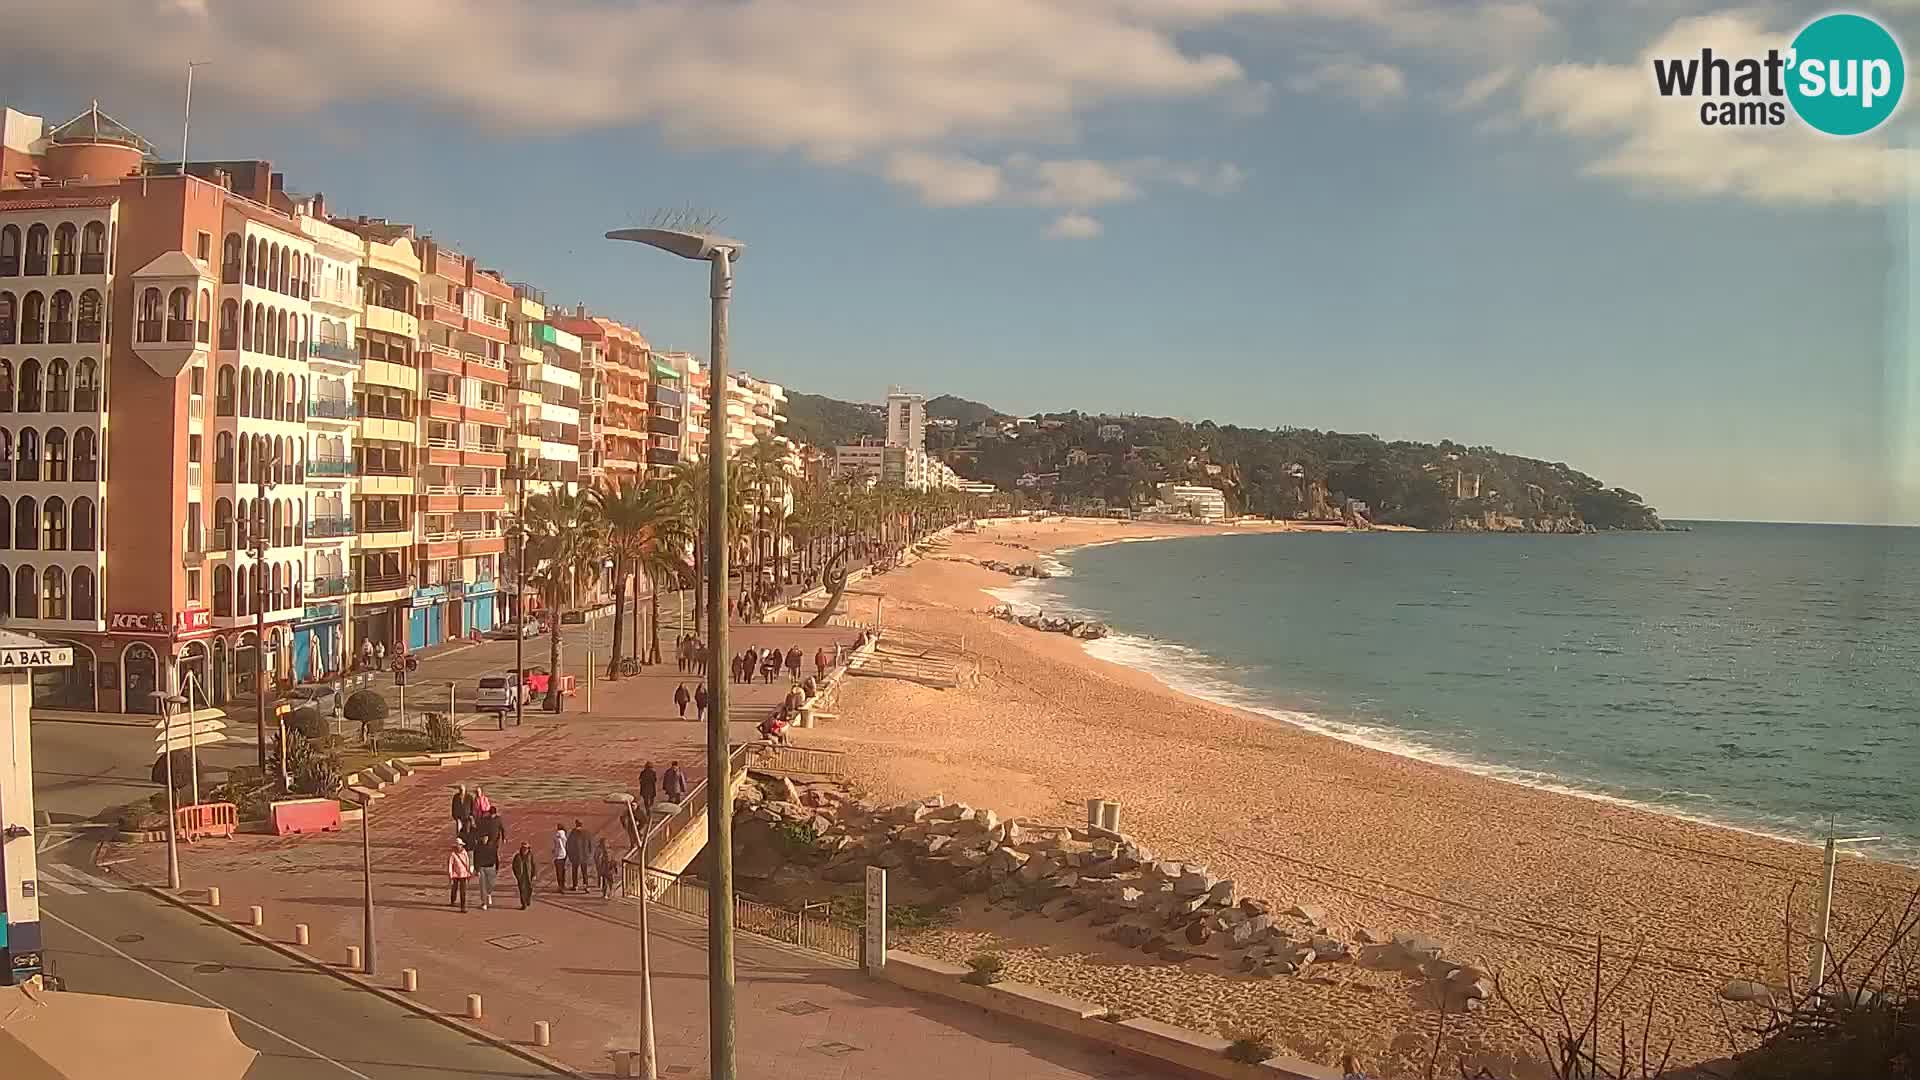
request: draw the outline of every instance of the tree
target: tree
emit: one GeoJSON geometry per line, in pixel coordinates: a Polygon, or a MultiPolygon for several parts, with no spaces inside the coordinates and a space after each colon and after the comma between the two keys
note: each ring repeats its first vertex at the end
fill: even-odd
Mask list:
{"type": "Polygon", "coordinates": [[[369,689],[362,689],[349,696],[343,708],[343,715],[348,721],[360,724],[363,740],[371,747],[383,727],[388,714],[388,702],[378,693],[369,689]]]}
{"type": "Polygon", "coordinates": [[[793,473],[789,447],[764,432],[747,450],[744,456],[744,464],[754,477],[755,487],[752,510],[754,519],[753,546],[756,577],[765,569],[766,547],[771,546],[777,556],[779,545],[778,521],[768,544],[763,544],[767,506],[775,484],[783,495],[793,473]]]}
{"type": "MultiPolygon", "coordinates": [[[[709,617],[705,610],[706,590],[699,585],[705,581],[705,571],[710,463],[707,458],[679,464],[669,476],[669,490],[694,541],[693,568],[696,585],[695,594],[694,620],[697,628],[709,617]]],[[[729,459],[727,497],[728,547],[734,547],[742,534],[749,519],[743,469],[737,459],[729,459]]]]}
{"type": "Polygon", "coordinates": [[[558,712],[561,693],[562,638],[560,616],[576,603],[584,582],[599,565],[605,545],[603,523],[596,512],[593,492],[545,492],[535,494],[525,501],[524,522],[529,559],[538,561],[529,577],[551,615],[549,686],[545,708],[558,712]]]}
{"type": "MultiPolygon", "coordinates": [[[[627,583],[642,572],[655,584],[653,605],[654,643],[651,656],[658,660],[658,585],[680,563],[679,555],[691,542],[685,518],[667,484],[644,484],[631,479],[615,484],[611,482],[593,492],[593,509],[606,536],[606,549],[615,562],[615,620],[607,674],[609,679],[618,677],[627,583]]],[[[634,656],[648,655],[644,641],[634,641],[634,656]]]]}

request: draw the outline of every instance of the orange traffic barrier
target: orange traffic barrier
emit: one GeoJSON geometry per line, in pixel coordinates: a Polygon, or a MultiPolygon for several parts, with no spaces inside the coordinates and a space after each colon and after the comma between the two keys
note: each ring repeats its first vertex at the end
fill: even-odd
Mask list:
{"type": "Polygon", "coordinates": [[[231,837],[237,829],[238,819],[236,805],[228,802],[197,804],[177,808],[175,826],[178,835],[188,840],[203,836],[218,836],[231,837]]]}

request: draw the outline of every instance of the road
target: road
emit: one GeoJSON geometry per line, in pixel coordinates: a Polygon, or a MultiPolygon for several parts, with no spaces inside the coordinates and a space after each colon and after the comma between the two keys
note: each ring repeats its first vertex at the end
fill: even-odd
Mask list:
{"type": "MultiPolygon", "coordinates": [[[[161,788],[150,780],[157,750],[149,718],[130,717],[128,725],[35,717],[32,722],[36,809],[50,814],[56,823],[94,819],[107,810],[148,796],[161,788]]],[[[225,743],[200,749],[202,766],[220,770],[252,762],[257,755],[250,725],[225,743]]],[[[181,801],[188,802],[189,794],[182,792],[181,801]]]]}
{"type": "Polygon", "coordinates": [[[222,1008],[231,1013],[236,1036],[261,1054],[247,1074],[249,1080],[411,1080],[501,1078],[551,1078],[557,1074],[315,970],[144,893],[120,888],[101,870],[84,870],[63,860],[61,847],[42,866],[42,914],[47,970],[69,990],[222,1008]]]}

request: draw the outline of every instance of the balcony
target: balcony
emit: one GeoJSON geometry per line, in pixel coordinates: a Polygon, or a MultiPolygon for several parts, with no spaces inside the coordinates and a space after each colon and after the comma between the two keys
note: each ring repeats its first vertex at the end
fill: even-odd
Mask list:
{"type": "Polygon", "coordinates": [[[306,463],[306,471],[309,476],[319,477],[344,478],[354,476],[357,471],[353,461],[349,459],[313,458],[306,463]]]}
{"type": "Polygon", "coordinates": [[[409,584],[408,576],[403,572],[375,573],[362,574],[356,592],[381,592],[404,588],[409,584]]]}
{"type": "Polygon", "coordinates": [[[345,596],[348,583],[346,576],[325,576],[311,579],[308,584],[305,595],[309,598],[317,598],[345,596]]]}
{"type": "Polygon", "coordinates": [[[347,365],[358,366],[360,359],[357,344],[314,341],[309,343],[309,354],[311,358],[326,360],[347,365]]]}
{"type": "Polygon", "coordinates": [[[484,325],[504,330],[508,327],[505,319],[499,316],[490,315],[483,312],[472,316],[474,320],[484,325]]]}
{"type": "Polygon", "coordinates": [[[656,447],[647,449],[646,456],[647,463],[652,465],[671,466],[679,464],[680,460],[679,452],[675,450],[656,447]]]}
{"type": "Polygon", "coordinates": [[[311,518],[307,524],[306,533],[309,539],[321,539],[345,537],[353,535],[355,531],[353,519],[349,516],[311,518]]]}
{"type": "Polygon", "coordinates": [[[359,526],[359,531],[363,533],[372,533],[389,534],[409,531],[410,522],[402,518],[398,520],[388,520],[368,521],[359,526]]]}
{"type": "Polygon", "coordinates": [[[484,495],[497,496],[502,493],[500,487],[496,485],[462,485],[430,484],[425,487],[428,495],[484,495]]]}
{"type": "Polygon", "coordinates": [[[309,399],[307,413],[309,417],[317,417],[346,420],[356,418],[360,413],[354,401],[341,399],[309,399]]]}

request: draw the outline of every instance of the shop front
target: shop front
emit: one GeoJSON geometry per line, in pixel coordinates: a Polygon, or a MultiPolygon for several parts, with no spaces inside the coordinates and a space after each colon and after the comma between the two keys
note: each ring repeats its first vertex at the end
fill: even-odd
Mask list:
{"type": "Polygon", "coordinates": [[[466,633],[484,633],[494,628],[498,624],[497,611],[497,582],[490,580],[483,580],[466,585],[463,606],[464,625],[466,633]]]}
{"type": "Polygon", "coordinates": [[[446,586],[434,585],[415,588],[409,614],[408,651],[417,651],[441,644],[447,640],[449,617],[446,586]]]}
{"type": "Polygon", "coordinates": [[[303,683],[321,680],[338,671],[345,654],[341,605],[334,603],[310,604],[305,607],[302,619],[296,622],[293,630],[290,675],[294,682],[303,683]]]}

